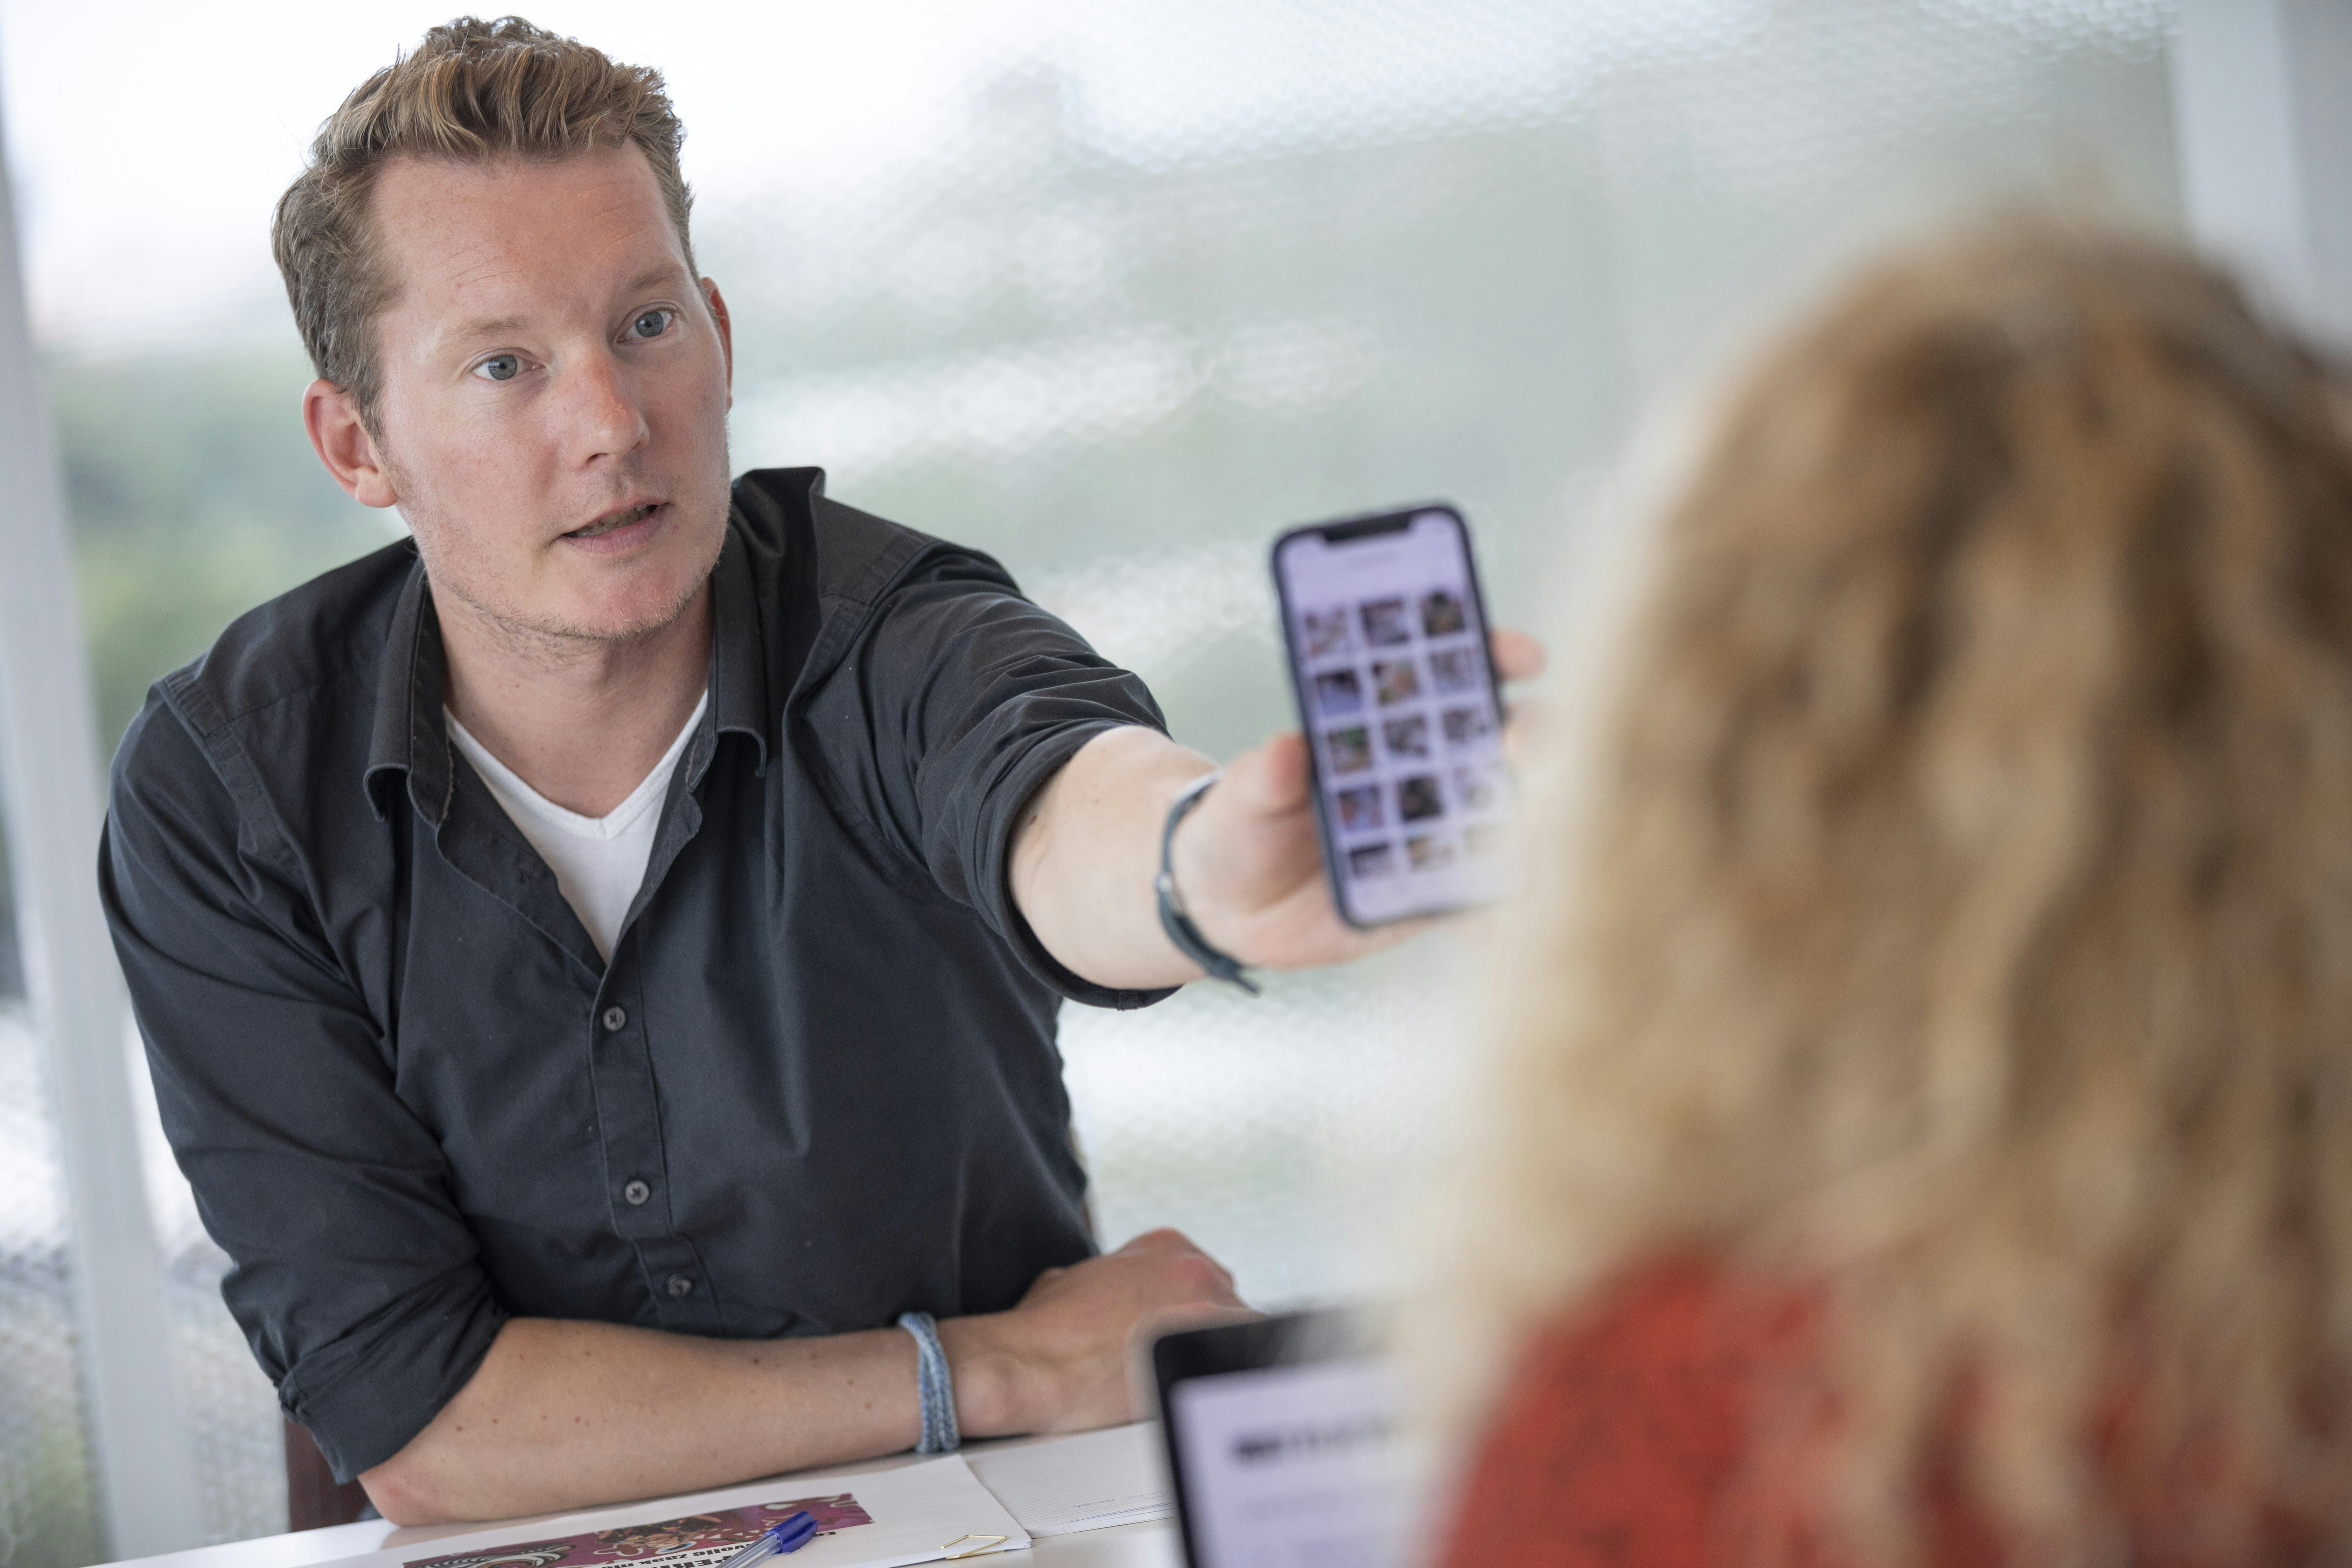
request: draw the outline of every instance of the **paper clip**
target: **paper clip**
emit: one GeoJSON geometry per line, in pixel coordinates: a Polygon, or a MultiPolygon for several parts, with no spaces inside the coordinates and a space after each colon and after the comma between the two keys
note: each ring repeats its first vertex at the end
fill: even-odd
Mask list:
{"type": "Polygon", "coordinates": [[[950,1560],[977,1556],[1002,1548],[1010,1538],[1004,1535],[983,1535],[968,1533],[950,1541],[943,1545],[943,1557],[950,1560]]]}

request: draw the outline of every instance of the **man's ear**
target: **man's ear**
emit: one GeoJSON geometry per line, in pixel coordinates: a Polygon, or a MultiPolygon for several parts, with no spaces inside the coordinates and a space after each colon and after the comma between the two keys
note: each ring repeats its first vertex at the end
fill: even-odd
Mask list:
{"type": "Polygon", "coordinates": [[[732,364],[731,321],[726,303],[716,281],[705,277],[700,281],[700,287],[716,328],[722,351],[729,389],[729,407],[732,405],[732,364]]]}
{"type": "Polygon", "coordinates": [[[340,486],[362,505],[380,508],[394,506],[399,498],[382,460],[374,437],[367,430],[352,395],[332,382],[319,378],[309,384],[302,396],[302,419],[315,453],[340,486]]]}

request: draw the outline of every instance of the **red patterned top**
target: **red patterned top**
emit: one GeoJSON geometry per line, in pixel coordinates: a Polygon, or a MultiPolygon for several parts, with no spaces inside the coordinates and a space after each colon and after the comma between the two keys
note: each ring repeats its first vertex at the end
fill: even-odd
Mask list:
{"type": "MultiPolygon", "coordinates": [[[[1762,1401],[1791,1398],[1818,1360],[1821,1303],[1802,1293],[1740,1283],[1706,1260],[1680,1259],[1643,1269],[1541,1339],[1518,1372],[1473,1465],[1444,1560],[1448,1568],[1514,1568],[1525,1564],[1619,1568],[1698,1568],[1762,1559],[1828,1568],[1843,1560],[1824,1547],[1790,1485],[1827,1422],[1796,1405],[1775,1413],[1774,1426],[1790,1436],[1762,1468],[1750,1443],[1762,1401]],[[1783,1550],[1759,1552],[1776,1534],[1783,1550]]],[[[2222,1561],[2283,1563],[2307,1560],[2314,1539],[2273,1516],[2253,1556],[2197,1550],[2193,1519],[2214,1496],[2221,1466],[2209,1445],[2147,1484],[2116,1489],[2137,1563],[2179,1568],[2222,1561]]],[[[1999,1564],[2008,1556],[2000,1535],[1964,1497],[1952,1444],[1930,1452],[1922,1479],[1927,1563],[1937,1568],[1999,1564]]],[[[2111,1448],[2118,1422],[2101,1422],[2102,1448],[2111,1448]]]]}

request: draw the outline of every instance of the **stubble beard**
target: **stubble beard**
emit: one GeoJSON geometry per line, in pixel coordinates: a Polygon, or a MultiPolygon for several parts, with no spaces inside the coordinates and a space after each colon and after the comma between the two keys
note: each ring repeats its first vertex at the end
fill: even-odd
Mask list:
{"type": "MultiPolygon", "coordinates": [[[[672,602],[617,626],[590,626],[551,616],[535,616],[510,604],[497,604],[469,589],[465,563],[471,552],[462,545],[448,552],[440,548],[445,531],[438,524],[420,531],[404,509],[402,515],[416,542],[435,599],[450,601],[508,656],[548,668],[566,668],[652,638],[683,616],[706,584],[723,547],[727,517],[731,504],[723,482],[717,511],[707,530],[707,557],[685,578],[672,602]]],[[[671,527],[687,526],[685,518],[672,519],[671,527]]],[[[411,493],[394,474],[394,483],[404,493],[411,493]]]]}
{"type": "Polygon", "coordinates": [[[495,605],[466,591],[459,574],[445,583],[426,561],[428,582],[437,595],[444,593],[459,604],[477,626],[516,659],[546,668],[566,668],[652,638],[674,624],[691,605],[707,583],[723,541],[723,517],[706,562],[682,584],[673,602],[653,612],[616,626],[587,626],[551,616],[535,617],[505,606],[495,605]]]}

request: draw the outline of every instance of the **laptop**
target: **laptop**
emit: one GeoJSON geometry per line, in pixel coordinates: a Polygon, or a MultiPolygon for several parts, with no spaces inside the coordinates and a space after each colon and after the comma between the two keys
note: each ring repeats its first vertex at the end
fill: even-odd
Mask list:
{"type": "Polygon", "coordinates": [[[1372,1349],[1361,1321],[1343,1312],[1297,1313],[1168,1333],[1151,1344],[1150,1365],[1188,1568],[1383,1568],[1406,1561],[1404,1532],[1413,1524],[1413,1500],[1399,1431],[1402,1399],[1392,1370],[1372,1349]]]}

